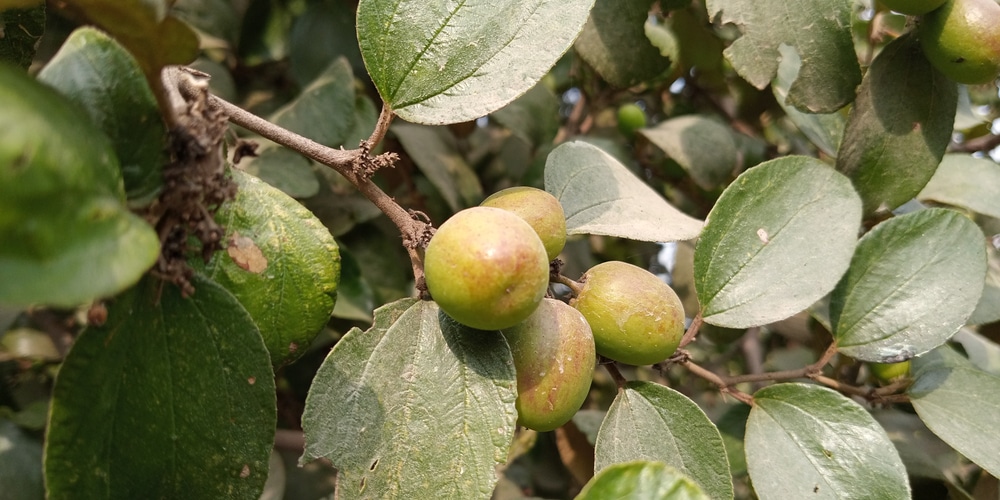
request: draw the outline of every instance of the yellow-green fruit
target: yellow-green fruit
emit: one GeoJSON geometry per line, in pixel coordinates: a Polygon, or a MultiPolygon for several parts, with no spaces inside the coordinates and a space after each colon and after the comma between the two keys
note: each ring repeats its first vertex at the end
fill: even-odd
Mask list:
{"type": "Polygon", "coordinates": [[[946,0],[880,0],[881,3],[893,11],[909,15],[921,15],[926,14],[940,7],[946,0]]]}
{"type": "Polygon", "coordinates": [[[939,8],[922,17],[919,26],[919,35],[922,48],[929,61],[940,71],[954,81],[966,84],[978,84],[992,82],[1000,72],[1000,7],[995,0],[949,0],[939,8]]]}
{"type": "Polygon", "coordinates": [[[490,207],[475,207],[458,212],[438,228],[427,247],[424,258],[424,270],[428,290],[441,309],[459,323],[482,330],[496,330],[513,326],[527,318],[536,308],[546,292],[549,278],[549,264],[544,247],[532,228],[518,216],[508,211],[490,207]]]}
{"type": "Polygon", "coordinates": [[[546,298],[529,318],[511,328],[502,331],[511,347],[517,376],[518,395],[516,401],[519,424],[537,431],[550,431],[569,421],[585,401],[591,386],[596,359],[594,339],[589,325],[580,312],[558,300],[546,298]]]}
{"type": "Polygon", "coordinates": [[[675,352],[684,332],[684,313],[682,304],[673,290],[655,275],[641,268],[623,262],[611,261],[597,265],[586,272],[582,278],[582,289],[569,304],[581,312],[591,326],[595,340],[597,353],[614,360],[633,365],[645,365],[662,361],[675,352]]]}
{"type": "Polygon", "coordinates": [[[481,205],[503,209],[512,212],[522,218],[533,228],[545,247],[547,255],[550,261],[556,259],[566,244],[566,224],[564,212],[560,203],[555,197],[546,191],[531,187],[512,187],[495,193],[483,201],[481,205]]]}
{"type": "Polygon", "coordinates": [[[628,103],[619,107],[617,111],[617,122],[619,131],[625,136],[630,138],[634,136],[636,131],[646,126],[646,118],[645,113],[641,107],[633,103],[628,103]]]}
{"type": "Polygon", "coordinates": [[[875,377],[882,383],[888,383],[901,377],[910,375],[911,362],[908,360],[903,362],[891,363],[869,363],[869,367],[875,377]]]}

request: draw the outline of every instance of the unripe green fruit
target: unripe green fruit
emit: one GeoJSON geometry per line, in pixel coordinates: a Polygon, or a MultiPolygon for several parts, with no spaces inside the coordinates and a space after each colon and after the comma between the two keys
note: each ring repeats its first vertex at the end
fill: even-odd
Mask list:
{"type": "Polygon", "coordinates": [[[1000,71],[1000,7],[995,0],[948,0],[944,5],[921,18],[919,29],[920,43],[927,58],[937,69],[954,81],[966,84],[976,84],[987,83],[995,79],[1000,71]]]}
{"type": "Polygon", "coordinates": [[[508,211],[490,207],[475,207],[458,212],[438,228],[427,247],[424,258],[425,277],[428,290],[441,309],[459,323],[482,330],[496,330],[513,326],[527,318],[536,308],[546,292],[549,278],[549,264],[544,247],[532,228],[518,216],[508,211]]]}
{"type": "Polygon", "coordinates": [[[549,260],[555,260],[566,244],[566,227],[565,214],[559,201],[552,195],[546,191],[531,187],[512,187],[498,192],[485,199],[481,205],[503,209],[512,212],[522,218],[534,229],[544,246],[549,260]]]}
{"type": "Polygon", "coordinates": [[[537,431],[550,431],[569,421],[585,401],[591,386],[596,358],[594,340],[590,327],[580,312],[558,300],[546,298],[528,319],[502,332],[511,346],[517,377],[518,395],[516,401],[519,424],[537,431]]]}
{"type": "Polygon", "coordinates": [[[946,0],[880,0],[883,5],[896,12],[909,15],[921,15],[926,14],[940,7],[946,0]]]}
{"type": "Polygon", "coordinates": [[[596,265],[584,274],[582,287],[577,296],[569,303],[584,315],[591,327],[594,335],[597,353],[617,361],[634,365],[645,365],[662,361],[675,352],[684,333],[684,313],[682,304],[673,290],[655,275],[641,268],[623,262],[611,261],[596,265]]]}
{"type": "Polygon", "coordinates": [[[889,383],[901,377],[908,376],[910,372],[911,362],[908,360],[903,362],[893,363],[869,363],[869,367],[876,379],[883,383],[889,383]]]}
{"type": "Polygon", "coordinates": [[[646,125],[646,118],[645,113],[641,107],[633,103],[628,103],[619,107],[617,111],[617,122],[619,131],[625,136],[630,138],[634,136],[637,130],[644,128],[646,125]]]}

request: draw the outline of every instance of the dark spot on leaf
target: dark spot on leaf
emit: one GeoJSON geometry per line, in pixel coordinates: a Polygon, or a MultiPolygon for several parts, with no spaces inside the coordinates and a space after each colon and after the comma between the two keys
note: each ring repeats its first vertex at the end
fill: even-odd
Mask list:
{"type": "Polygon", "coordinates": [[[293,342],[291,342],[288,347],[288,349],[289,353],[293,353],[297,351],[298,347],[297,343],[293,342]]]}
{"type": "Polygon", "coordinates": [[[954,58],[953,62],[958,63],[962,63],[966,60],[962,57],[959,57],[955,59],[954,58]]]}
{"type": "Polygon", "coordinates": [[[371,472],[372,471],[375,471],[378,465],[379,461],[378,459],[375,459],[372,463],[370,467],[371,472]]]}
{"type": "Polygon", "coordinates": [[[816,485],[813,490],[814,493],[818,493],[819,489],[819,487],[820,486],[816,485]]]}
{"type": "Polygon", "coordinates": [[[822,451],[824,455],[828,458],[832,458],[833,457],[833,453],[831,451],[824,449],[822,451]]]}
{"type": "Polygon", "coordinates": [[[365,488],[366,482],[366,478],[364,477],[362,477],[360,482],[359,491],[359,492],[363,492],[365,488]]]}

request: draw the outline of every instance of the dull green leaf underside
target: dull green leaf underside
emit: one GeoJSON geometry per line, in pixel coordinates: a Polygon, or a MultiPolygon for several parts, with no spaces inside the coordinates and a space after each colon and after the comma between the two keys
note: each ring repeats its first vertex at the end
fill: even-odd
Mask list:
{"type": "Polygon", "coordinates": [[[46,487],[51,498],[257,498],[268,475],[268,462],[276,423],[275,390],[269,357],[253,321],[235,298],[214,282],[195,276],[196,294],[183,299],[176,287],[148,278],[109,304],[109,319],[103,327],[91,328],[78,337],[60,369],[52,399],[45,454],[46,487]]]}
{"type": "Polygon", "coordinates": [[[307,209],[277,189],[250,175],[235,169],[230,171],[239,188],[236,198],[222,206],[215,219],[227,229],[222,250],[216,252],[206,268],[206,274],[233,294],[250,314],[261,333],[274,365],[278,365],[299,358],[329,319],[335,304],[340,275],[340,258],[338,246],[328,229],[307,209]],[[265,261],[257,260],[257,252],[265,261]]]}
{"type": "Polygon", "coordinates": [[[18,69],[0,64],[0,141],[0,277],[0,302],[20,305],[39,304],[72,307],[96,298],[112,295],[134,284],[155,261],[159,252],[159,240],[153,228],[126,209],[118,162],[110,141],[76,106],[54,90],[33,80],[18,69]]]}
{"type": "Polygon", "coordinates": [[[598,434],[595,447],[595,470],[599,472],[612,464],[641,460],[659,461],[668,464],[687,476],[712,498],[732,498],[733,488],[725,448],[718,430],[699,407],[685,396],[671,389],[655,383],[634,381],[628,383],[624,390],[618,393],[607,414],[598,434]]]}
{"type": "Polygon", "coordinates": [[[933,176],[917,197],[921,200],[936,202],[963,208],[995,218],[1000,218],[1000,164],[988,158],[976,158],[969,155],[949,154],[944,156],[933,176]]]}
{"type": "Polygon", "coordinates": [[[603,79],[617,87],[626,88],[646,81],[668,70],[671,63],[670,59],[662,56],[659,49],[651,44],[645,33],[645,25],[653,0],[596,0],[588,20],[574,45],[575,52],[600,74],[603,79]]]}
{"type": "Polygon", "coordinates": [[[962,214],[948,209],[932,208],[892,218],[878,225],[861,239],[847,272],[831,296],[830,315],[834,335],[840,352],[862,360],[876,362],[897,362],[924,353],[945,342],[964,324],[975,308],[981,295],[986,274],[986,260],[983,234],[973,222],[962,214]]]}
{"type": "Polygon", "coordinates": [[[716,121],[706,117],[693,115],[686,115],[664,121],[654,127],[637,131],[663,151],[689,173],[697,185],[707,190],[714,189],[729,179],[737,169],[739,162],[739,154],[736,142],[729,128],[716,121]]]}
{"type": "Polygon", "coordinates": [[[907,390],[912,404],[917,413],[931,431],[967,458],[980,466],[994,476],[1000,476],[1000,455],[996,454],[1000,446],[1000,435],[996,431],[997,417],[1000,413],[1000,377],[980,370],[949,347],[942,347],[914,360],[913,369],[915,381],[907,390]]]}
{"type": "Polygon", "coordinates": [[[487,498],[497,481],[495,467],[505,463],[517,416],[515,408],[516,384],[510,350],[499,332],[476,331],[460,326],[441,312],[433,302],[404,299],[376,310],[374,326],[368,331],[353,329],[338,342],[315,376],[303,417],[306,447],[302,462],[325,456],[339,469],[339,493],[343,498],[487,498]]]}
{"type": "Polygon", "coordinates": [[[501,0],[489,2],[458,2],[447,0],[363,0],[358,4],[357,21],[359,43],[366,67],[383,100],[398,115],[408,121],[427,124],[441,124],[463,122],[483,116],[502,107],[535,85],[569,48],[587,19],[594,0],[501,0]]]}
{"type": "Polygon", "coordinates": [[[565,212],[568,234],[593,234],[622,237],[636,240],[660,242],[692,239],[700,233],[702,223],[678,210],[613,157],[594,145],[578,141],[560,145],[549,154],[545,167],[545,189],[559,200],[565,212]]]}
{"type": "Polygon", "coordinates": [[[839,393],[820,386],[795,383],[782,383],[759,390],[754,395],[754,404],[747,422],[745,442],[748,470],[755,490],[761,498],[874,499],[910,498],[910,489],[905,468],[895,448],[883,429],[864,408],[839,393]]]}
{"type": "Polygon", "coordinates": [[[424,175],[428,178],[444,199],[453,212],[478,204],[483,198],[482,187],[475,171],[465,160],[458,148],[454,136],[445,129],[402,123],[397,123],[391,129],[392,134],[396,137],[424,175]]]}
{"type": "Polygon", "coordinates": [[[640,460],[610,465],[597,473],[585,486],[575,500],[639,499],[648,500],[706,500],[713,497],[705,494],[696,483],[675,468],[661,462],[640,460]]]}
{"type": "Polygon", "coordinates": [[[848,179],[816,159],[798,156],[789,156],[766,162],[745,172],[725,190],[710,213],[695,252],[695,283],[704,321],[715,325],[734,328],[757,326],[786,318],[804,309],[831,291],[848,266],[856,243],[857,229],[861,220],[861,204],[848,179]]]}
{"type": "Polygon", "coordinates": [[[781,59],[776,75],[772,83],[772,90],[776,100],[788,117],[813,144],[827,155],[835,157],[842,141],[846,120],[843,114],[836,112],[824,114],[807,113],[799,110],[788,101],[789,90],[798,76],[801,66],[801,60],[797,51],[792,46],[781,44],[779,48],[781,59]]]}
{"type": "Polygon", "coordinates": [[[863,199],[865,215],[880,209],[892,210],[916,196],[934,174],[951,138],[958,97],[956,84],[931,66],[923,54],[920,46],[912,36],[904,35],[886,46],[872,64],[860,86],[857,99],[849,115],[841,147],[838,153],[836,169],[849,176],[863,199]]]}
{"type": "Polygon", "coordinates": [[[832,112],[851,102],[855,96],[855,89],[862,79],[851,34],[851,2],[832,2],[825,0],[802,0],[791,3],[784,0],[707,0],[706,6],[710,19],[720,15],[722,23],[735,23],[744,34],[724,50],[724,55],[743,78],[759,89],[765,88],[776,75],[781,57],[779,47],[784,44],[794,48],[799,55],[801,66],[798,76],[789,88],[786,103],[806,112],[819,113],[832,112]]]}

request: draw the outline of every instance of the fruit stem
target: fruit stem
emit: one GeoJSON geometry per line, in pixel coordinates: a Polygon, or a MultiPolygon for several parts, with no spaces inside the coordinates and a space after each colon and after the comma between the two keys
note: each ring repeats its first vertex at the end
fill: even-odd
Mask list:
{"type": "Polygon", "coordinates": [[[690,325],[679,343],[678,348],[683,348],[695,340],[701,325],[703,324],[701,313],[700,311],[692,320],[690,325]]]}
{"type": "Polygon", "coordinates": [[[620,371],[613,360],[607,359],[602,363],[604,367],[615,382],[618,392],[623,392],[628,381],[620,371]]]}
{"type": "Polygon", "coordinates": [[[558,283],[562,284],[568,287],[571,291],[573,296],[578,297],[582,290],[582,284],[578,282],[574,281],[563,275],[559,274],[554,276],[554,281],[558,283]]]}

